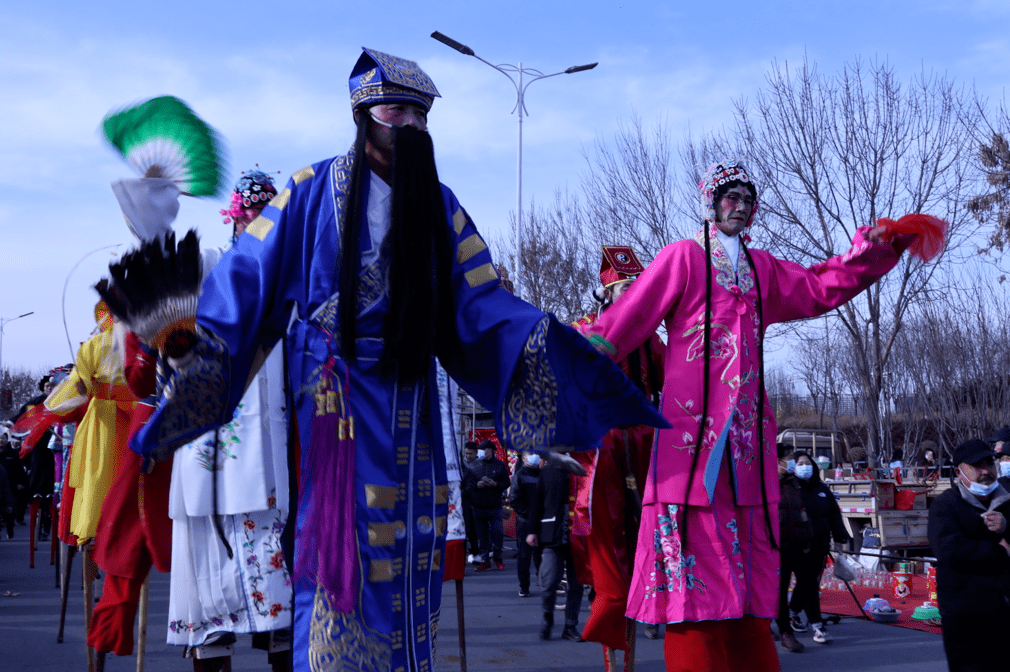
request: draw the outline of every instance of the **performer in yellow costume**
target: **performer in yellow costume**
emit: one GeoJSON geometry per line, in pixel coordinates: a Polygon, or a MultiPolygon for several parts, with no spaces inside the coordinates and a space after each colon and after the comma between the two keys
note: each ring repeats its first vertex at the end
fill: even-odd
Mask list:
{"type": "Polygon", "coordinates": [[[75,492],[70,524],[71,532],[77,536],[78,544],[84,544],[95,535],[103,502],[112,484],[125,451],[130,418],[137,401],[129,389],[124,378],[122,345],[116,346],[112,318],[104,302],[99,302],[94,312],[100,331],[81,346],[72,372],[52,393],[45,402],[46,410],[58,416],[65,415],[92,399],[88,409],[78,426],[73,452],[65,477],[75,492]]]}

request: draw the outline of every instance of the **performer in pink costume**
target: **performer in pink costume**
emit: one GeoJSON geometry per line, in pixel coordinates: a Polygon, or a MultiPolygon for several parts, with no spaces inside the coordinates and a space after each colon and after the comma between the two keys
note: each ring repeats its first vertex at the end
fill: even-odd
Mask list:
{"type": "Polygon", "coordinates": [[[739,162],[725,162],[711,167],[700,185],[704,226],[694,238],[667,245],[622,297],[587,330],[592,341],[616,361],[623,360],[664,324],[669,335],[661,411],[673,428],[660,430],[643,495],[644,506],[628,606],[628,617],[650,624],[667,623],[665,647],[667,670],[779,670],[769,625],[776,614],[779,559],[774,531],[778,531],[776,421],[765,399],[761,348],[765,328],[773,323],[816,316],[843,305],[892,269],[910,240],[906,236],[882,243],[883,226],[859,228],[848,252],[808,268],[747,247],[745,234],[757,209],[757,189],[739,162]]]}

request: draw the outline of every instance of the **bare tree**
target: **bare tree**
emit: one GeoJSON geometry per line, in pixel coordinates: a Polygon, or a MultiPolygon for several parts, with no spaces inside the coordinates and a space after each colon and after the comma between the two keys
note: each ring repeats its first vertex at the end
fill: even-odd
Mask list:
{"type": "MultiPolygon", "coordinates": [[[[1005,134],[1010,131],[1010,113],[1004,103],[999,112],[995,124],[985,123],[984,128],[988,133],[988,145],[985,139],[978,140],[978,159],[985,174],[988,190],[971,198],[968,203],[968,208],[980,223],[991,223],[993,228],[986,246],[982,251],[988,253],[997,252],[1002,253],[1010,241],[1010,147],[1005,134]]],[[[1004,276],[999,279],[1001,283],[1005,281],[1004,276]]]]}
{"type": "MultiPolygon", "coordinates": [[[[598,285],[599,247],[594,247],[587,242],[584,235],[584,213],[578,198],[570,193],[557,191],[551,205],[545,207],[533,202],[525,213],[521,234],[522,253],[520,266],[522,298],[546,312],[554,313],[564,323],[572,322],[594,309],[595,305],[591,292],[598,285]]],[[[501,241],[492,237],[490,242],[496,258],[507,259],[511,267],[515,249],[510,240],[501,241]]]]}
{"type": "Polygon", "coordinates": [[[962,294],[960,304],[926,303],[918,305],[909,319],[908,328],[900,334],[897,360],[902,371],[914,385],[918,403],[935,427],[941,447],[948,452],[965,439],[982,436],[1005,424],[1010,416],[1010,327],[1005,319],[1010,303],[1004,293],[990,288],[987,278],[976,276],[962,294]]]}
{"type": "Polygon", "coordinates": [[[0,418],[7,420],[12,418],[15,412],[32,398],[40,393],[38,382],[41,377],[39,373],[21,369],[12,369],[5,367],[0,375],[0,418]]]}
{"type": "Polygon", "coordinates": [[[699,221],[696,215],[685,219],[679,178],[672,163],[671,138],[665,122],[659,122],[653,129],[646,129],[638,116],[634,115],[628,125],[621,124],[611,144],[599,137],[595,141],[592,154],[583,152],[587,167],[582,180],[586,231],[588,239],[632,246],[646,264],[666,245],[694,233],[699,221]]]}

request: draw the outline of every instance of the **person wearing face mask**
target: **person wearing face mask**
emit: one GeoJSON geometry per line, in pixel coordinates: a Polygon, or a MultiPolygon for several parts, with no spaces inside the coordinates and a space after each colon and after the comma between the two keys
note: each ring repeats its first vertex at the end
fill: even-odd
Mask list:
{"type": "Polygon", "coordinates": [[[502,557],[502,547],[504,536],[504,529],[502,515],[502,496],[510,484],[507,466],[495,456],[496,449],[494,443],[486,439],[478,447],[478,458],[472,468],[464,473],[463,488],[472,502],[474,519],[480,554],[484,560],[476,567],[476,571],[487,571],[493,566],[502,571],[505,567],[502,557]]]}
{"type": "Polygon", "coordinates": [[[812,538],[808,550],[795,557],[796,562],[795,569],[797,580],[789,606],[791,627],[794,632],[806,632],[808,623],[813,629],[813,638],[816,643],[827,644],[833,641],[821,618],[819,588],[822,571],[832,538],[836,544],[847,543],[850,538],[844,524],[839,506],[832,492],[820,479],[819,471],[808,453],[800,451],[793,454],[796,462],[795,471],[804,508],[812,526],[812,538]],[[802,619],[800,611],[806,612],[807,624],[802,619]]]}
{"type": "Polygon", "coordinates": [[[935,498],[929,509],[928,536],[932,553],[936,557],[937,597],[942,623],[944,649],[950,670],[961,672],[991,670],[996,659],[992,646],[1001,641],[1010,625],[1010,527],[1007,522],[1010,517],[1010,493],[997,482],[996,453],[981,439],[971,439],[959,445],[952,454],[951,463],[955,468],[955,486],[935,498]]]}
{"type": "Polygon", "coordinates": [[[994,435],[985,439],[986,442],[993,443],[993,448],[997,456],[998,481],[1003,488],[1010,492],[1010,426],[1005,426],[994,435]]]}
{"type": "Polygon", "coordinates": [[[778,460],[778,468],[781,498],[778,506],[780,522],[780,541],[779,612],[777,620],[781,645],[786,650],[792,652],[802,652],[805,647],[797,639],[791,626],[788,602],[789,585],[792,577],[799,567],[803,566],[810,552],[813,539],[813,527],[804,505],[801,482],[796,475],[796,463],[793,446],[783,443],[777,443],[778,460]]]}
{"type": "Polygon", "coordinates": [[[522,462],[513,475],[509,492],[510,504],[517,517],[516,538],[518,551],[517,570],[520,597],[530,597],[530,565],[532,561],[538,574],[541,560],[541,549],[530,546],[525,539],[530,533],[530,519],[532,504],[540,478],[541,458],[539,454],[528,451],[522,454],[522,462]]]}

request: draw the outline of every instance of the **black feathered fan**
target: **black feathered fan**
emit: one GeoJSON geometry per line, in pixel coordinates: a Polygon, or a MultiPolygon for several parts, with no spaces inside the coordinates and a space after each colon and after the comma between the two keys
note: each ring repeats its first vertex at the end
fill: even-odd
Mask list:
{"type": "Polygon", "coordinates": [[[191,229],[176,246],[175,233],[169,232],[163,240],[155,239],[140,246],[109,266],[111,279],[103,278],[94,287],[108,305],[111,312],[143,341],[172,355],[173,339],[188,339],[195,330],[195,320],[202,278],[201,260],[198,235],[191,229]]]}

